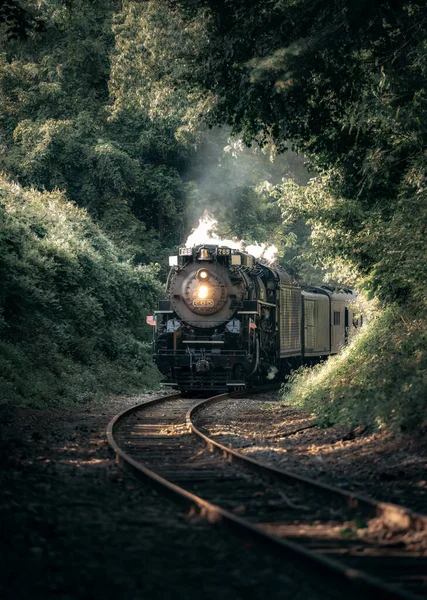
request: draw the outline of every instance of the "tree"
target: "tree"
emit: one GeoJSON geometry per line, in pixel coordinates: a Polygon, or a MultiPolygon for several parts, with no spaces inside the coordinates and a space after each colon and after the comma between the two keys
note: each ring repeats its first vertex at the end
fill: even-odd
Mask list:
{"type": "Polygon", "coordinates": [[[65,189],[69,197],[83,207],[106,229],[120,247],[125,257],[132,256],[138,261],[160,260],[168,251],[167,246],[176,244],[184,227],[183,219],[186,188],[180,176],[179,169],[188,152],[184,144],[174,143],[173,123],[149,116],[147,107],[132,113],[120,108],[115,86],[120,78],[120,68],[117,64],[126,60],[126,32],[119,29],[121,3],[116,0],[88,3],[78,0],[65,3],[58,0],[44,0],[36,5],[29,1],[21,5],[24,14],[45,24],[43,28],[32,27],[25,36],[3,37],[0,58],[0,138],[3,150],[0,157],[0,170],[24,185],[31,185],[41,190],[65,189]],[[120,219],[123,228],[111,226],[114,219],[120,219]]]}
{"type": "Polygon", "coordinates": [[[325,200],[324,205],[311,215],[314,231],[320,227],[325,238],[332,237],[335,257],[363,276],[372,290],[386,300],[406,301],[415,297],[420,280],[396,276],[396,272],[405,272],[407,266],[401,250],[401,241],[395,227],[405,218],[409,239],[419,236],[420,221],[409,207],[415,205],[411,198],[424,199],[425,158],[426,78],[425,60],[427,15],[424,2],[384,0],[374,3],[345,0],[279,2],[191,0],[179,2],[164,0],[161,4],[179,10],[186,21],[204,23],[197,38],[198,68],[186,70],[186,85],[213,95],[215,102],[206,118],[208,123],[227,123],[248,142],[258,141],[262,146],[273,141],[282,152],[291,140],[292,146],[307,154],[312,164],[321,175],[316,188],[325,200]],[[375,240],[368,243],[368,234],[375,240]]]}

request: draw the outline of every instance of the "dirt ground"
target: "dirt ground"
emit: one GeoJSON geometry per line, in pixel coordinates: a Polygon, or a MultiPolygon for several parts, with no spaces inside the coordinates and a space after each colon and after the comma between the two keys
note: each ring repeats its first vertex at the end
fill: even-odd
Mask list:
{"type": "MultiPolygon", "coordinates": [[[[242,539],[233,537],[227,530],[193,518],[184,512],[172,501],[154,491],[150,484],[137,481],[130,475],[119,470],[107,445],[105,431],[111,417],[125,407],[154,397],[147,395],[133,398],[116,398],[75,410],[44,410],[0,406],[0,598],[14,600],[74,600],[98,598],[123,600],[169,598],[273,599],[285,596],[296,599],[342,598],[342,592],[331,588],[326,579],[309,576],[302,565],[273,556],[242,539]]],[[[271,431],[268,423],[263,433],[271,431]]]]}
{"type": "Polygon", "coordinates": [[[277,393],[260,396],[256,399],[239,399],[227,404],[227,413],[221,405],[212,406],[202,413],[199,419],[213,437],[224,444],[240,450],[245,454],[283,469],[291,470],[336,486],[381,500],[406,506],[417,512],[427,513],[427,439],[425,435],[397,437],[385,432],[368,432],[361,428],[350,431],[346,428],[338,426],[321,429],[316,427],[288,436],[288,433],[315,421],[303,411],[278,403],[277,393]]]}

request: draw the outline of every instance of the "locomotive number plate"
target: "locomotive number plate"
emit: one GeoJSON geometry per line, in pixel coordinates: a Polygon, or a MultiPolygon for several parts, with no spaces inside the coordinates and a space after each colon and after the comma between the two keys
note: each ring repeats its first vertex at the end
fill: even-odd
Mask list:
{"type": "Polygon", "coordinates": [[[211,299],[196,299],[194,300],[193,301],[193,306],[201,308],[207,307],[210,308],[214,306],[214,301],[211,299]]]}

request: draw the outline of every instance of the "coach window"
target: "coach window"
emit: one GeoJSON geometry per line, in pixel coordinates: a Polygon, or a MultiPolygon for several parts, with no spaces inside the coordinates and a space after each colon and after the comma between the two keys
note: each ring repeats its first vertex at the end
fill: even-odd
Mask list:
{"type": "Polygon", "coordinates": [[[334,325],[340,325],[340,317],[341,315],[339,311],[334,311],[334,325]]]}

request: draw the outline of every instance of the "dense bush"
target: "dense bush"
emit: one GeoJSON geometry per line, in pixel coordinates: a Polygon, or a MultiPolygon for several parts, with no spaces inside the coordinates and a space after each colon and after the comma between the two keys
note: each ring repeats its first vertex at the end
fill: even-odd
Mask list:
{"type": "Polygon", "coordinates": [[[424,318],[401,310],[397,305],[392,305],[379,313],[356,335],[351,344],[338,355],[312,368],[303,368],[294,374],[290,383],[286,386],[284,398],[287,403],[296,404],[316,414],[321,424],[326,425],[337,422],[345,423],[350,427],[362,423],[372,428],[391,428],[397,431],[417,430],[426,425],[427,411],[425,392],[427,385],[427,334],[424,318]]]}
{"type": "Polygon", "coordinates": [[[136,267],[121,258],[115,246],[92,221],[84,209],[79,208],[58,191],[41,193],[33,190],[26,190],[1,178],[0,185],[0,402],[57,404],[64,400],[83,401],[102,391],[127,391],[152,385],[157,381],[157,375],[151,363],[149,329],[145,324],[145,316],[152,308],[160,288],[151,267],[136,267]]]}
{"type": "Polygon", "coordinates": [[[381,219],[381,207],[366,214],[356,201],[351,202],[331,193],[331,179],[318,177],[304,189],[289,181],[276,188],[285,215],[289,218],[304,217],[313,227],[311,238],[311,251],[323,259],[335,277],[350,280],[371,295],[376,294],[385,310],[377,315],[346,350],[310,371],[306,370],[294,376],[289,397],[285,394],[286,401],[300,404],[316,413],[323,423],[344,422],[348,424],[363,423],[373,427],[385,425],[397,429],[415,429],[421,426],[427,415],[427,355],[426,351],[427,329],[427,308],[425,294],[427,267],[424,233],[426,213],[423,161],[407,174],[396,200],[396,210],[390,219],[381,219]],[[348,233],[349,223],[360,231],[352,235],[348,233]]]}

